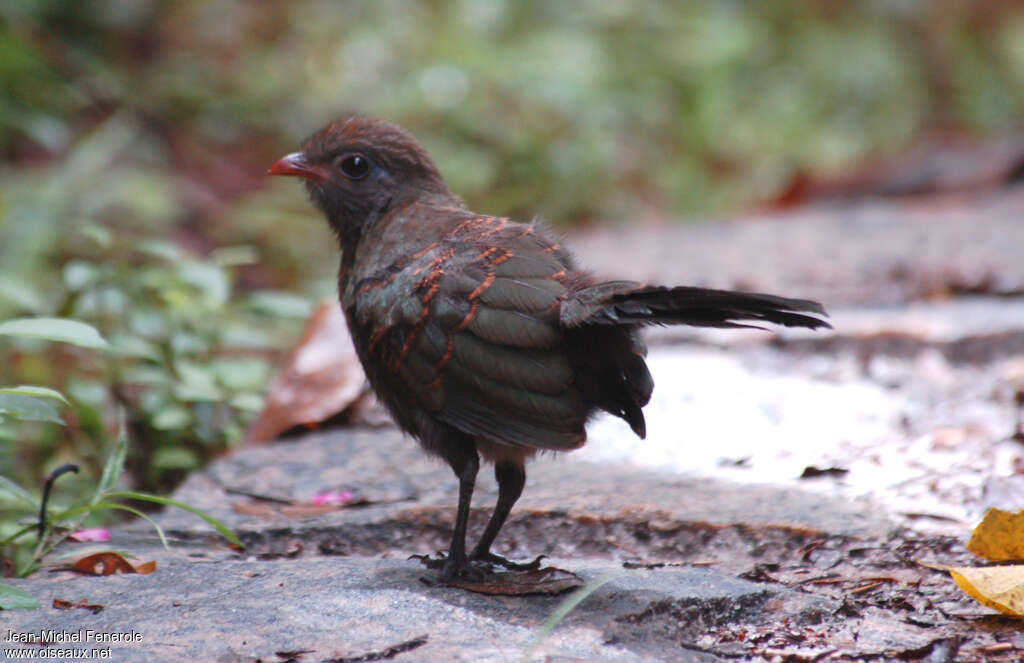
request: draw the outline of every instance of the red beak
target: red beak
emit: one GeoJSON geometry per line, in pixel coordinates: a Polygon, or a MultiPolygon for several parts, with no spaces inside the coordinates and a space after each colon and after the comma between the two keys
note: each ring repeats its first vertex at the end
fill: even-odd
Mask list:
{"type": "Polygon", "coordinates": [[[321,167],[307,163],[304,153],[296,152],[285,156],[272,165],[267,173],[272,175],[293,176],[321,183],[328,181],[327,172],[321,167]]]}

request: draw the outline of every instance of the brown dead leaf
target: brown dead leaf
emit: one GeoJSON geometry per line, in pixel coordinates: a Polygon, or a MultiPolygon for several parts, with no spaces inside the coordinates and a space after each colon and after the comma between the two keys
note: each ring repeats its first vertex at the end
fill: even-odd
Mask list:
{"type": "Polygon", "coordinates": [[[510,596],[538,594],[556,595],[583,586],[584,582],[578,575],[551,566],[539,569],[502,571],[490,574],[482,580],[477,581],[455,580],[448,585],[478,593],[492,595],[503,595],[510,596]]]}
{"type": "Polygon", "coordinates": [[[82,573],[94,575],[111,575],[118,572],[127,573],[149,574],[156,570],[156,561],[144,562],[134,566],[118,553],[108,551],[89,555],[78,560],[72,565],[72,569],[82,573]]]}
{"type": "Polygon", "coordinates": [[[975,568],[971,567],[953,567],[937,565],[926,565],[931,567],[948,571],[959,587],[971,597],[986,606],[1008,615],[1024,618],[1024,565],[1011,565],[975,568]]]}
{"type": "Polygon", "coordinates": [[[105,606],[100,604],[90,604],[84,598],[75,603],[62,599],[54,599],[52,604],[55,609],[66,610],[78,608],[88,610],[94,614],[97,614],[104,610],[105,606]]]}
{"type": "Polygon", "coordinates": [[[246,502],[240,501],[232,503],[233,510],[240,515],[246,515],[264,518],[274,518],[282,516],[289,517],[300,517],[318,515],[339,511],[341,507],[330,504],[299,503],[288,505],[277,505],[250,501],[246,502]]]}
{"type": "Polygon", "coordinates": [[[276,512],[273,506],[265,502],[245,501],[236,501],[232,503],[232,508],[234,512],[240,515],[247,515],[268,518],[274,517],[276,512]]]}
{"type": "Polygon", "coordinates": [[[1024,560],[1024,511],[1013,513],[996,508],[989,508],[982,521],[975,529],[967,546],[968,550],[981,557],[995,561],[1003,561],[1024,560]]]}
{"type": "Polygon", "coordinates": [[[339,507],[334,505],[326,504],[321,505],[309,503],[299,503],[294,505],[282,506],[279,511],[282,515],[290,517],[298,517],[318,515],[338,511],[339,507]]]}
{"type": "Polygon", "coordinates": [[[806,466],[799,478],[801,479],[816,478],[825,476],[835,478],[841,478],[848,474],[849,470],[845,468],[835,467],[820,468],[813,466],[806,466]]]}
{"type": "Polygon", "coordinates": [[[345,319],[336,300],[320,305],[307,324],[302,338],[285,361],[283,367],[271,383],[264,408],[246,433],[246,444],[264,444],[274,439],[284,432],[298,426],[314,426],[342,412],[359,400],[364,390],[365,378],[354,350],[345,319]]]}

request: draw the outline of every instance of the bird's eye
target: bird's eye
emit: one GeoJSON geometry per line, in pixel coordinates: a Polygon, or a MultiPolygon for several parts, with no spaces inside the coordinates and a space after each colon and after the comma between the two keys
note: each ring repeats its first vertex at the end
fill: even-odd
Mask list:
{"type": "Polygon", "coordinates": [[[345,176],[351,179],[360,179],[364,177],[368,174],[370,165],[368,160],[363,156],[359,154],[351,154],[342,157],[339,161],[339,168],[345,176]]]}

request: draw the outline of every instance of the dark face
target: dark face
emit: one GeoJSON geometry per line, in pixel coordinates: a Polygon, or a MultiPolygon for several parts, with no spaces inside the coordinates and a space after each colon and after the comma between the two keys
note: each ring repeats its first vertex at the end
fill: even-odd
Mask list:
{"type": "Polygon", "coordinates": [[[311,198],[343,241],[360,236],[363,228],[399,202],[408,202],[411,197],[454,199],[429,156],[410,133],[387,122],[359,117],[352,117],[329,125],[309,138],[301,151],[286,156],[270,167],[269,174],[300,177],[304,179],[311,198]]]}

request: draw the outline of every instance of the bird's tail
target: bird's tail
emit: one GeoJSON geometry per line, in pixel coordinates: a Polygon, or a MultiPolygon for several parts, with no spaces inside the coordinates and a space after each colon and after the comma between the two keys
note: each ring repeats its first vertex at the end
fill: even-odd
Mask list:
{"type": "Polygon", "coordinates": [[[567,328],[585,325],[624,325],[675,324],[718,328],[741,327],[760,328],[759,323],[772,323],[791,327],[820,328],[831,328],[830,324],[817,316],[828,316],[821,304],[808,300],[784,298],[772,295],[681,286],[677,287],[647,286],[632,282],[617,281],[603,283],[581,289],[564,301],[561,310],[561,321],[567,328]]]}

